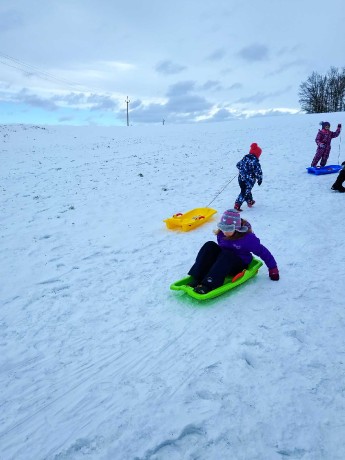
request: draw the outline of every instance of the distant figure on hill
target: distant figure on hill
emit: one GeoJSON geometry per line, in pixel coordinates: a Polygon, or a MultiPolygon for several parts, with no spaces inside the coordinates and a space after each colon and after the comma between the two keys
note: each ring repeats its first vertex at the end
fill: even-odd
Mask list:
{"type": "Polygon", "coordinates": [[[252,207],[255,203],[253,199],[252,193],[252,189],[257,179],[259,187],[262,182],[262,171],[261,166],[259,160],[262,150],[257,143],[252,143],[250,147],[249,153],[244,156],[236,165],[239,170],[238,180],[241,191],[236,200],[234,207],[237,211],[242,211],[241,206],[244,201],[248,202],[247,203],[248,207],[252,207]]]}
{"type": "Polygon", "coordinates": [[[345,160],[342,164],[342,168],[340,171],[336,180],[332,186],[331,189],[343,193],[345,192],[345,187],[342,185],[345,181],[345,160]]]}
{"type": "Polygon", "coordinates": [[[320,160],[320,166],[323,167],[325,166],[329,157],[330,152],[331,148],[331,139],[338,137],[341,131],[341,124],[338,124],[337,129],[335,132],[330,131],[330,122],[321,122],[322,129],[319,129],[318,133],[315,139],[316,145],[317,143],[317,148],[316,153],[312,161],[311,166],[313,167],[317,167],[317,164],[320,160]]]}

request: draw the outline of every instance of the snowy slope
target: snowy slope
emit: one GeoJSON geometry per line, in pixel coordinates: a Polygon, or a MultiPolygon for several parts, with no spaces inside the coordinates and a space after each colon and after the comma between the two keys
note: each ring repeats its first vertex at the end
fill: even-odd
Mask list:
{"type": "MultiPolygon", "coordinates": [[[[344,459],[345,394],[344,225],[344,196],[329,190],[337,175],[316,176],[305,173],[315,152],[314,139],[322,116],[301,115],[253,119],[216,124],[110,128],[74,127],[0,126],[1,143],[0,208],[1,237],[0,336],[0,458],[4,460],[72,459],[209,460],[344,459]],[[243,216],[251,222],[254,231],[275,256],[281,273],[281,281],[271,282],[264,265],[255,279],[226,295],[203,304],[169,290],[169,285],[187,273],[201,244],[214,237],[212,232],[222,211],[233,206],[238,191],[236,163],[255,141],[262,147],[263,185],[254,187],[255,208],[244,207],[243,216]],[[167,231],[163,220],[175,213],[210,204],[219,211],[214,220],[189,233],[167,231]]],[[[345,160],[344,147],[339,137],[333,141],[329,164],[345,160]]],[[[327,114],[333,129],[344,114],[327,114]]]]}

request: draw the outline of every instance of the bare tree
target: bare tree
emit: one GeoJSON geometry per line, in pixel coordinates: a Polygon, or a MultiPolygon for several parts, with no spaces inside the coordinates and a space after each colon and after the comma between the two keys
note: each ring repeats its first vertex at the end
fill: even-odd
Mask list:
{"type": "Polygon", "coordinates": [[[300,85],[299,96],[300,97],[299,101],[302,109],[307,113],[319,113],[326,112],[326,100],[325,94],[326,82],[326,78],[314,71],[308,78],[307,80],[300,85]]]}
{"type": "Polygon", "coordinates": [[[336,67],[331,67],[331,68],[327,75],[327,85],[328,107],[330,112],[344,111],[345,107],[345,68],[340,71],[336,67]]]}
{"type": "Polygon", "coordinates": [[[314,72],[309,76],[307,80],[300,85],[299,93],[301,108],[307,113],[319,113],[343,111],[345,108],[345,68],[340,71],[340,70],[332,66],[327,75],[324,76],[314,72]]]}

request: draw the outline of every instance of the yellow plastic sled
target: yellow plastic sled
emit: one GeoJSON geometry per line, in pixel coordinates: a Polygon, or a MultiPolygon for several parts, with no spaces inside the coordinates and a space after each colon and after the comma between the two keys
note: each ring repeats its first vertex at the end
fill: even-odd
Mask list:
{"type": "Polygon", "coordinates": [[[203,207],[205,208],[196,208],[185,213],[178,213],[169,218],[164,220],[168,229],[175,230],[181,230],[186,232],[195,228],[203,224],[211,218],[217,211],[211,208],[203,207]]]}

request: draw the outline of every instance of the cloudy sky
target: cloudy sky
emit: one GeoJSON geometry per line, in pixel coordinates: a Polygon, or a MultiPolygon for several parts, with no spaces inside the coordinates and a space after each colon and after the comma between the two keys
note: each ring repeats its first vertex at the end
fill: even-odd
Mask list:
{"type": "Polygon", "coordinates": [[[127,95],[130,124],[147,123],[174,123],[204,121],[222,121],[240,116],[262,115],[289,111],[293,113],[299,110],[298,95],[299,85],[314,71],[325,74],[332,65],[339,68],[345,67],[345,8],[343,0],[335,0],[330,4],[316,0],[241,0],[173,0],[166,2],[159,0],[0,0],[0,123],[88,124],[126,125],[127,95]]]}

